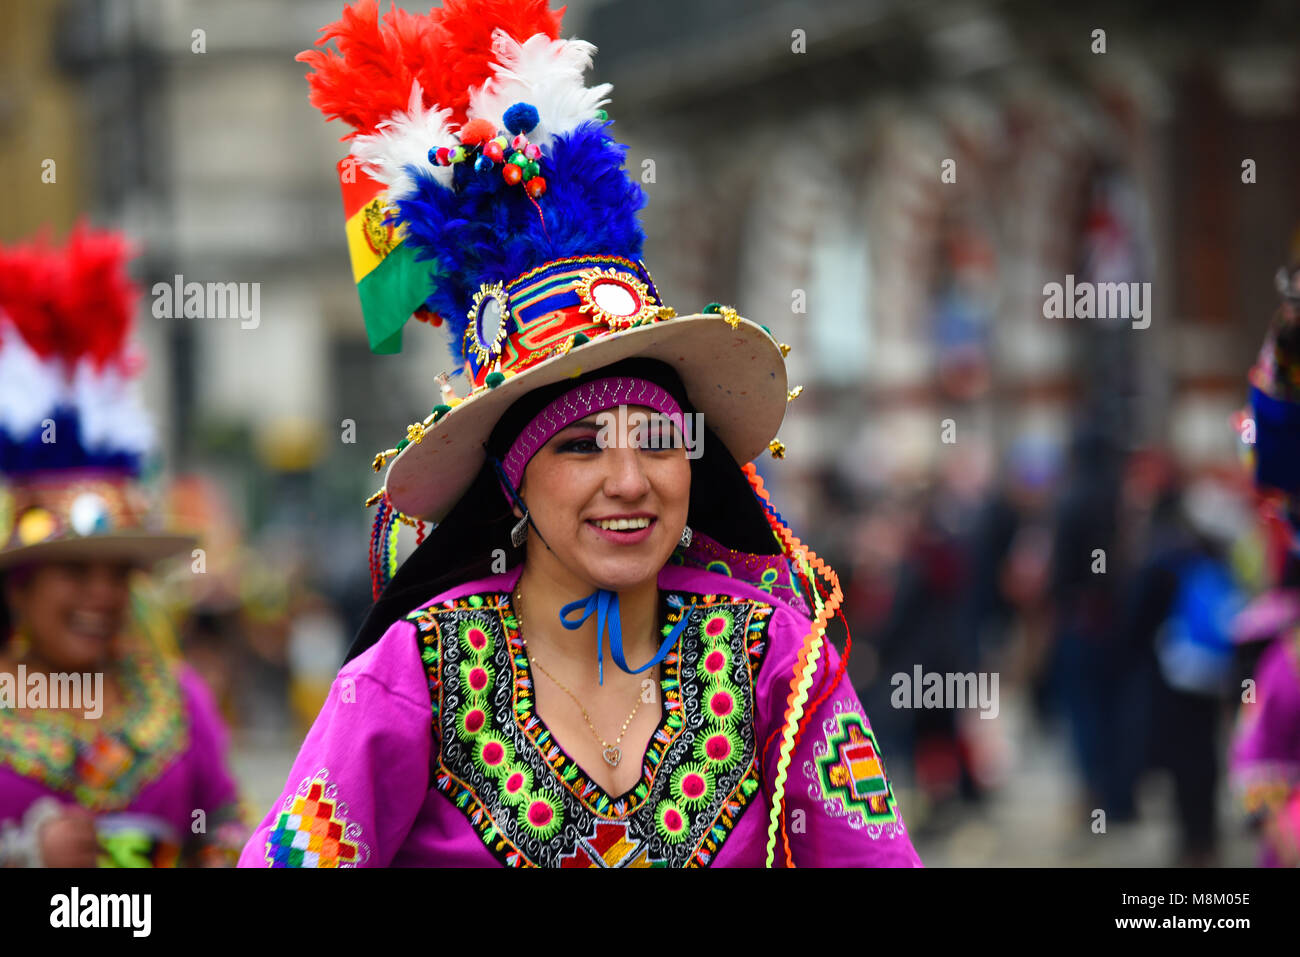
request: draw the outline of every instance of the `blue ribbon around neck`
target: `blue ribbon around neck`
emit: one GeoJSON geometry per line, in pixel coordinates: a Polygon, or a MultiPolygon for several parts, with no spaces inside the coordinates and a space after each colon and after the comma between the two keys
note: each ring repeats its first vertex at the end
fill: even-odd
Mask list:
{"type": "Polygon", "coordinates": [[[687,615],[684,610],[679,620],[651,660],[637,669],[629,668],[624,656],[618,593],[603,589],[599,589],[586,598],[569,603],[562,607],[559,614],[561,623],[566,629],[573,630],[579,629],[594,612],[597,617],[597,641],[599,676],[599,683],[603,686],[603,652],[606,630],[608,626],[611,656],[620,669],[629,674],[641,673],[663,660],[670,649],[676,642],[687,621],[687,615]],[[576,620],[570,620],[568,616],[575,610],[581,610],[581,616],[576,620]]]}

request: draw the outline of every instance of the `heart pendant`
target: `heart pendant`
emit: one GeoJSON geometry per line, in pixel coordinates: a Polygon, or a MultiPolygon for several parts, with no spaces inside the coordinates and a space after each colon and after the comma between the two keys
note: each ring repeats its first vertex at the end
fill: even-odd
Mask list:
{"type": "Polygon", "coordinates": [[[603,759],[612,767],[617,767],[621,760],[621,749],[616,746],[610,746],[603,749],[603,759]]]}

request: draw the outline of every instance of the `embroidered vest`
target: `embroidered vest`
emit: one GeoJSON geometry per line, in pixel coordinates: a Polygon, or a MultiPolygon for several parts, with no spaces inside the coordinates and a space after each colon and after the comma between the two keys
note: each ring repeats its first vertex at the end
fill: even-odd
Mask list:
{"type": "Polygon", "coordinates": [[[625,795],[609,796],[561,749],[535,711],[532,676],[508,593],[489,593],[450,600],[412,613],[430,690],[436,759],[435,785],[467,816],[488,848],[507,866],[590,867],[708,866],[760,785],[756,760],[754,679],[764,655],[771,604],[726,596],[667,593],[662,604],[665,636],[683,614],[689,622],[661,666],[661,721],[646,750],[640,781],[625,795]]]}

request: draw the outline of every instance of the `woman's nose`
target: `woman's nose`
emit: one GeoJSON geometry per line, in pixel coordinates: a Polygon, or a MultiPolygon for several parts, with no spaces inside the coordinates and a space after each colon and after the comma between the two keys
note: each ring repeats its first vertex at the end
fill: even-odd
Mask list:
{"type": "Polygon", "coordinates": [[[641,452],[628,441],[623,447],[606,449],[603,456],[608,465],[604,486],[605,494],[612,498],[635,499],[645,494],[649,487],[649,483],[641,461],[641,452]]]}

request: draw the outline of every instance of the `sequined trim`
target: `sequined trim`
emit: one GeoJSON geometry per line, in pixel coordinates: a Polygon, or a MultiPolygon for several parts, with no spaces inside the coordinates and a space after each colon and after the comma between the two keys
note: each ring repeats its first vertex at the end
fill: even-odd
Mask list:
{"type": "Polygon", "coordinates": [[[661,685],[663,717],[648,746],[639,783],[625,795],[610,797],[558,746],[534,709],[532,678],[508,594],[496,593],[458,598],[412,613],[429,682],[438,761],[434,784],[464,812],[490,850],[507,866],[708,866],[759,786],[754,733],[754,677],[761,663],[771,605],[723,596],[670,593],[665,596],[666,631],[684,614],[689,616],[685,630],[663,663],[661,685]],[[709,671],[704,664],[709,657],[725,659],[726,667],[709,671]],[[619,823],[621,832],[601,825],[619,823]]]}

